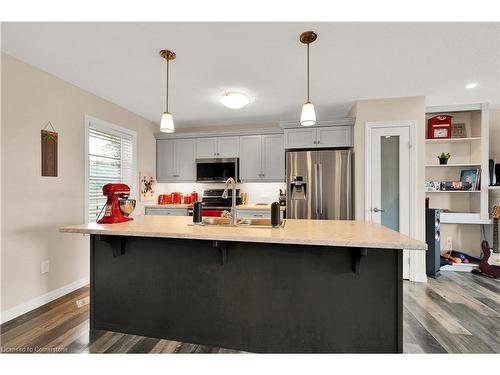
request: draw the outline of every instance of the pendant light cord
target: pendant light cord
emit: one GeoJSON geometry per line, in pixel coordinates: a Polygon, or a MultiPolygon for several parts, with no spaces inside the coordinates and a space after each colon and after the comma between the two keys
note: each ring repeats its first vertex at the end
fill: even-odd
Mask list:
{"type": "Polygon", "coordinates": [[[309,85],[309,43],[307,43],[307,102],[310,102],[309,85]]]}
{"type": "Polygon", "coordinates": [[[169,59],[167,59],[167,73],[166,90],[166,111],[168,114],[169,110],[169,106],[168,108],[169,100],[169,59]]]}

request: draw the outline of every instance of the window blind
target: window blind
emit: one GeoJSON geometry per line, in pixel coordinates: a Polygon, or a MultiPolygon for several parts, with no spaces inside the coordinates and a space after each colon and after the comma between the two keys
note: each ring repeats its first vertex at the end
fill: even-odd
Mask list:
{"type": "Polygon", "coordinates": [[[120,134],[99,129],[91,125],[89,128],[88,145],[88,185],[88,218],[89,222],[95,222],[97,217],[106,201],[106,197],[102,193],[102,188],[106,183],[121,182],[133,187],[133,141],[132,136],[125,134],[120,134]]]}

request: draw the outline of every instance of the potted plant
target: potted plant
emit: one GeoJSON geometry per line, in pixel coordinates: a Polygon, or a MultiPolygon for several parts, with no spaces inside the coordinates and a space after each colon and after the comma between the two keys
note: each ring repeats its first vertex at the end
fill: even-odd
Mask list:
{"type": "Polygon", "coordinates": [[[450,157],[451,157],[450,153],[446,153],[442,152],[439,156],[438,154],[439,163],[442,165],[446,165],[447,164],[450,157]]]}

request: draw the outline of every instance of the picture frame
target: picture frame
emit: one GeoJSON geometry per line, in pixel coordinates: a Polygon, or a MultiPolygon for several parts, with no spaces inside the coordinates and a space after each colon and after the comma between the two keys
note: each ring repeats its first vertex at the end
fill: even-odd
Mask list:
{"type": "Polygon", "coordinates": [[[452,133],[451,137],[454,138],[466,138],[467,136],[466,127],[465,123],[452,123],[451,130],[452,133]]]}

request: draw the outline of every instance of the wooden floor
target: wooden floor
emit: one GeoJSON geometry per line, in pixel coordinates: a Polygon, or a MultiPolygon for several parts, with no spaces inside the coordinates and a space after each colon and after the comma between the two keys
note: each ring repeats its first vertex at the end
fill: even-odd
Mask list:
{"type": "MultiPolygon", "coordinates": [[[[443,272],[439,279],[429,279],[428,284],[404,282],[404,353],[500,353],[500,281],[486,278],[468,273],[450,272],[443,272]]],[[[5,353],[173,353],[243,353],[233,350],[206,346],[104,331],[89,331],[89,322],[88,287],[84,287],[59,299],[1,325],[1,351],[5,353]]]]}

